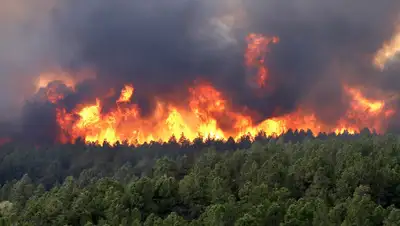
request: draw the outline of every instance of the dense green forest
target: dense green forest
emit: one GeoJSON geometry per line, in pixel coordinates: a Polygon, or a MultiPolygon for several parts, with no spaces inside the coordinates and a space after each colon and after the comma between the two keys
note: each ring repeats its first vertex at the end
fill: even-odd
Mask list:
{"type": "Polygon", "coordinates": [[[322,134],[315,138],[308,132],[290,132],[278,138],[267,138],[261,134],[253,141],[248,136],[237,142],[231,139],[225,142],[209,139],[204,142],[199,138],[192,143],[183,138],[177,139],[173,138],[167,143],[156,142],[135,147],[124,144],[110,145],[86,145],[79,140],[74,144],[59,144],[36,145],[13,142],[0,146],[0,205],[1,225],[38,225],[43,226],[86,225],[146,225],[179,225],[235,225],[239,226],[272,225],[288,226],[379,225],[393,226],[400,224],[400,137],[396,135],[377,136],[368,132],[353,136],[349,135],[334,136],[322,134]]]}

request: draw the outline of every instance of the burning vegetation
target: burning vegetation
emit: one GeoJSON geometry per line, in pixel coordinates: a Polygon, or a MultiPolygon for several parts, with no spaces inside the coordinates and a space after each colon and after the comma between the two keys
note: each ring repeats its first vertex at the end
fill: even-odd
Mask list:
{"type": "MultiPolygon", "coordinates": [[[[319,133],[354,134],[365,128],[381,133],[385,132],[389,122],[395,110],[388,96],[382,95],[378,98],[367,98],[363,93],[362,89],[343,83],[342,88],[348,106],[346,111],[338,120],[328,123],[318,118],[316,113],[302,105],[298,105],[294,111],[263,119],[260,123],[253,120],[254,112],[248,110],[247,106],[236,107],[227,95],[219,90],[210,83],[204,80],[200,81],[193,81],[187,88],[187,97],[180,97],[180,102],[169,101],[161,96],[154,97],[155,107],[150,114],[143,115],[141,107],[136,100],[136,91],[142,88],[133,84],[125,84],[115,101],[110,105],[110,95],[104,93],[96,97],[91,101],[79,103],[69,110],[64,106],[65,92],[60,92],[60,83],[48,83],[46,87],[39,90],[45,93],[44,98],[56,107],[56,120],[59,130],[57,139],[64,143],[73,142],[80,137],[89,143],[100,143],[107,142],[111,144],[122,142],[135,145],[155,141],[167,141],[172,137],[193,141],[195,138],[227,140],[230,136],[236,140],[244,136],[254,137],[261,132],[268,136],[277,136],[291,130],[309,130],[315,135],[319,133]]],[[[247,36],[248,45],[244,56],[246,65],[250,70],[255,68],[254,77],[259,88],[266,89],[270,73],[265,63],[269,43],[278,44],[279,37],[268,37],[258,34],[251,34],[247,36]]],[[[69,93],[75,93],[75,82],[63,74],[59,79],[64,88],[68,88],[69,93]]],[[[113,88],[109,93],[113,94],[113,88]]]]}
{"type": "Polygon", "coordinates": [[[256,34],[252,33],[247,36],[247,40],[248,46],[245,55],[246,66],[251,69],[254,68],[257,70],[255,79],[254,80],[259,87],[265,87],[268,80],[269,72],[267,67],[265,66],[266,54],[268,51],[268,47],[271,43],[275,44],[279,42],[279,37],[267,37],[260,34],[256,34]]]}

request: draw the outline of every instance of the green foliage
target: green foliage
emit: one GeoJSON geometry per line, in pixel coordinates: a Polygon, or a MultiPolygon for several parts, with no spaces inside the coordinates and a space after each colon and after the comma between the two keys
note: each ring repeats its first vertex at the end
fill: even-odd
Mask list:
{"type": "Polygon", "coordinates": [[[278,139],[259,139],[251,145],[248,138],[236,143],[231,139],[226,142],[198,140],[193,144],[182,138],[177,141],[173,139],[167,144],[153,143],[136,147],[121,145],[115,147],[77,144],[38,148],[9,144],[2,147],[4,151],[0,153],[0,225],[39,225],[44,226],[85,225],[150,226],[154,225],[199,226],[208,225],[223,226],[227,225],[244,226],[270,225],[275,226],[331,226],[382,225],[389,226],[400,225],[400,139],[394,135],[374,136],[367,134],[356,137],[342,137],[326,136],[322,139],[309,139],[307,134],[293,132],[278,139]],[[297,140],[287,142],[287,136],[297,140]]]}

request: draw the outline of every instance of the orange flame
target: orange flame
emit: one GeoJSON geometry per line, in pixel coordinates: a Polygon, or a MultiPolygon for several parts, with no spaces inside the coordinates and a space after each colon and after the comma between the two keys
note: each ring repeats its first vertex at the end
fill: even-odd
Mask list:
{"type": "Polygon", "coordinates": [[[357,110],[362,111],[364,110],[370,113],[379,113],[383,108],[385,104],[385,102],[380,100],[370,100],[364,97],[360,91],[354,88],[348,87],[349,86],[344,86],[344,90],[352,97],[353,101],[352,107],[357,110]]]}
{"type": "Polygon", "coordinates": [[[129,102],[131,97],[132,97],[134,90],[133,86],[131,85],[125,85],[125,86],[121,92],[120,98],[117,101],[117,103],[120,103],[129,102]]]}
{"type": "MultiPolygon", "coordinates": [[[[310,130],[315,134],[321,132],[333,132],[339,134],[346,132],[351,133],[360,132],[360,129],[365,127],[374,128],[381,132],[384,126],[380,123],[385,116],[385,103],[381,101],[375,101],[365,98],[359,90],[345,86],[346,91],[352,99],[351,106],[345,116],[338,121],[336,126],[325,125],[312,114],[300,109],[295,112],[278,117],[267,119],[259,124],[254,125],[251,117],[242,113],[233,111],[229,102],[224,98],[223,94],[208,84],[201,84],[189,89],[190,93],[189,109],[185,109],[158,101],[157,108],[151,117],[142,118],[138,105],[130,104],[125,106],[119,105],[112,111],[107,113],[102,113],[101,101],[97,99],[95,104],[84,106],[70,114],[63,111],[58,116],[59,125],[70,137],[70,142],[82,136],[87,142],[97,142],[101,144],[105,141],[114,144],[118,141],[126,141],[131,144],[139,144],[152,141],[168,141],[170,137],[184,135],[187,139],[192,140],[198,137],[220,139],[225,140],[230,136],[237,140],[244,135],[254,136],[261,131],[270,136],[275,136],[285,133],[290,129],[295,130],[310,130]],[[231,129],[222,129],[221,122],[227,119],[234,125],[231,129]],[[77,120],[72,120],[75,116],[77,120]]],[[[117,102],[126,97],[131,97],[129,90],[134,90],[132,85],[127,85],[121,92],[120,98],[117,102]]]]}
{"type": "Polygon", "coordinates": [[[341,133],[346,127],[349,133],[356,133],[360,132],[360,128],[373,128],[376,132],[380,133],[384,132],[385,125],[384,124],[387,118],[391,117],[394,113],[393,109],[388,108],[384,100],[374,100],[368,99],[364,97],[361,91],[355,88],[350,87],[345,84],[344,90],[351,98],[350,107],[347,112],[345,116],[338,122],[340,126],[334,130],[337,133],[341,133]]]}
{"type": "Polygon", "coordinates": [[[259,87],[265,87],[268,79],[269,73],[268,69],[265,65],[265,55],[268,51],[268,47],[270,43],[275,44],[279,42],[279,37],[267,37],[260,34],[256,34],[252,33],[247,36],[247,49],[245,55],[245,62],[247,66],[251,68],[255,68],[259,71],[257,73],[256,82],[259,87]]]}
{"type": "MultiPolygon", "coordinates": [[[[156,106],[151,116],[142,116],[140,107],[134,103],[136,90],[132,84],[128,84],[123,87],[113,109],[106,112],[103,108],[103,99],[98,97],[94,103],[80,105],[70,113],[59,105],[57,111],[57,121],[61,130],[60,142],[72,142],[81,136],[86,142],[95,142],[101,144],[106,141],[111,144],[124,141],[130,144],[140,144],[153,141],[167,141],[173,136],[183,136],[189,140],[201,137],[205,139],[210,138],[225,140],[231,137],[237,140],[246,135],[254,137],[260,132],[264,132],[268,136],[275,136],[280,135],[290,130],[311,130],[314,135],[323,132],[341,134],[346,131],[352,134],[359,132],[363,128],[375,129],[379,133],[384,132],[387,119],[392,116],[394,111],[385,100],[372,100],[364,96],[361,90],[344,84],[343,89],[351,100],[346,113],[336,122],[328,124],[321,120],[311,111],[300,106],[296,111],[278,117],[268,118],[259,123],[255,123],[250,115],[244,111],[237,110],[227,98],[218,90],[210,84],[204,83],[199,83],[188,89],[189,95],[186,103],[177,104],[166,102],[161,98],[155,98],[156,106]]],[[[265,65],[265,57],[269,43],[279,43],[278,37],[267,37],[257,34],[250,34],[247,38],[248,43],[245,60],[248,67],[257,69],[257,85],[264,88],[267,84],[269,73],[265,65]]],[[[62,97],[58,97],[50,101],[58,102],[62,97]]],[[[70,87],[75,85],[66,79],[66,83],[70,82],[70,87]]]]}

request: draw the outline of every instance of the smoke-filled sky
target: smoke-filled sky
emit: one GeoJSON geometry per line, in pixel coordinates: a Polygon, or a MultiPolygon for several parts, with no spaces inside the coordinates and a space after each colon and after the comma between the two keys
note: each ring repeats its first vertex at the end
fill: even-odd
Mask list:
{"type": "Polygon", "coordinates": [[[55,53],[50,45],[50,40],[52,40],[50,29],[51,25],[50,12],[51,8],[55,2],[51,0],[37,0],[33,1],[27,0],[2,0],[0,4],[0,88],[1,92],[0,99],[0,118],[14,116],[19,113],[19,110],[23,103],[24,99],[32,95],[34,80],[43,69],[50,65],[46,65],[52,57],[51,55],[55,53]]]}
{"type": "Polygon", "coordinates": [[[0,8],[0,90],[0,112],[4,115],[10,114],[11,110],[21,105],[23,99],[33,92],[33,82],[40,72],[48,71],[55,67],[60,67],[67,71],[76,71],[89,68],[97,73],[97,82],[78,87],[78,96],[90,95],[91,91],[111,87],[120,87],[127,82],[134,82],[140,100],[151,109],[151,97],[159,95],[169,99],[170,94],[179,93],[183,97],[182,88],[197,79],[207,80],[227,95],[237,108],[244,106],[259,114],[259,119],[294,110],[301,103],[314,108],[322,119],[334,119],[344,109],[347,101],[343,101],[342,82],[368,87],[372,86],[396,92],[400,89],[398,76],[400,71],[396,68],[382,72],[372,65],[372,59],[376,51],[394,34],[400,13],[400,1],[396,0],[285,0],[145,0],[84,0],[34,0],[4,0],[0,8]],[[266,63],[270,71],[272,91],[260,94],[249,81],[243,57],[246,46],[245,36],[251,32],[280,37],[280,42],[271,46],[266,63]]]}

